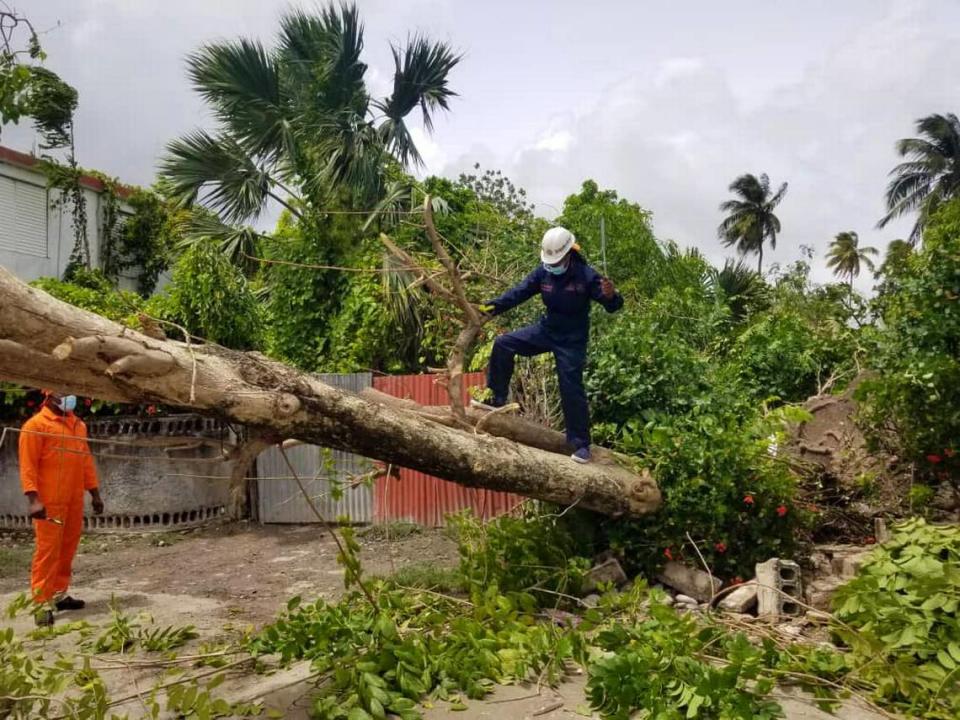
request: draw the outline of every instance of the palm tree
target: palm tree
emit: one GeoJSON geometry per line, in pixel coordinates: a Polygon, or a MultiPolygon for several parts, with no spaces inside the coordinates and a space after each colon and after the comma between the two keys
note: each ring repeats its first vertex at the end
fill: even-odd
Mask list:
{"type": "Polygon", "coordinates": [[[849,287],[852,288],[854,278],[860,275],[861,264],[865,265],[873,272],[874,264],[870,258],[878,254],[877,249],[872,247],[859,247],[858,233],[851,231],[846,231],[838,234],[829,248],[827,264],[839,278],[847,278],[849,287]]]}
{"type": "Polygon", "coordinates": [[[725,301],[730,309],[733,320],[738,322],[746,317],[752,305],[756,303],[761,297],[765,284],[761,276],[741,260],[736,261],[727,258],[722,269],[712,268],[706,282],[706,287],[709,295],[715,299],[725,301]]]}
{"type": "Polygon", "coordinates": [[[430,131],[434,112],[447,109],[453,92],[448,86],[448,75],[461,58],[447,46],[415,35],[402,47],[393,47],[394,71],[392,95],[381,99],[371,99],[364,79],[367,67],[361,60],[364,30],[355,5],[328,6],[314,15],[293,9],[282,16],[276,47],[269,49],[258,41],[247,39],[204,45],[188,59],[188,71],[194,87],[208,103],[219,126],[214,132],[199,129],[170,143],[160,168],[173,197],[187,206],[199,200],[218,212],[224,221],[231,224],[253,221],[271,198],[299,217],[305,205],[320,207],[333,189],[349,189],[363,202],[375,201],[383,194],[387,167],[422,163],[406,118],[419,107],[424,125],[430,131]]]}
{"type": "Polygon", "coordinates": [[[735,179],[728,189],[739,197],[725,201],[720,206],[720,210],[728,214],[718,227],[718,235],[727,247],[735,245],[741,255],[758,253],[758,273],[762,271],[763,247],[765,241],[769,239],[771,248],[775,248],[777,235],[781,228],[779,220],[773,212],[787,192],[787,183],[783,183],[775,193],[771,194],[769,177],[762,173],[759,178],[751,174],[744,174],[735,179]]]}
{"type": "Polygon", "coordinates": [[[960,197],[960,121],[954,113],[935,114],[919,119],[916,123],[917,131],[922,137],[901,139],[896,145],[899,155],[910,159],[894,167],[890,174],[893,178],[889,183],[886,194],[887,214],[878,222],[878,227],[883,228],[893,219],[915,210],[919,211],[919,216],[909,237],[910,242],[915,246],[920,239],[923,227],[939,205],[947,199],[960,197]]]}

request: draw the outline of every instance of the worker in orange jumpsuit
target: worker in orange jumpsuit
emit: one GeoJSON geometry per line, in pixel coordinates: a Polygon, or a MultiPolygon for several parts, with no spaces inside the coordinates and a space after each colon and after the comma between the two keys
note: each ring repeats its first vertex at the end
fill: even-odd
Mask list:
{"type": "Polygon", "coordinates": [[[57,395],[44,390],[45,399],[40,410],[22,426],[19,442],[20,477],[22,489],[29,503],[29,514],[33,521],[36,543],[31,572],[31,588],[35,605],[37,625],[53,625],[53,610],[74,610],[84,608],[84,602],[65,595],[71,579],[72,564],[81,536],[85,490],[91,494],[93,510],[98,514],[103,513],[104,505],[99,492],[95,464],[87,442],[86,425],[74,413],[77,398],[72,395],[57,395]]]}

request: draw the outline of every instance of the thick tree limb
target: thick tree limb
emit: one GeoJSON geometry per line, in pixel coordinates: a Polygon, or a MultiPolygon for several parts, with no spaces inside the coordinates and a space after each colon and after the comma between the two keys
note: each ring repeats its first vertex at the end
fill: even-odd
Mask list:
{"type": "Polygon", "coordinates": [[[21,282],[4,268],[0,272],[0,379],[128,403],[152,402],[183,407],[232,421],[277,438],[289,438],[346,451],[442,477],[467,486],[507,491],[565,505],[573,504],[611,515],[640,515],[657,509],[661,495],[648,473],[638,474],[618,465],[596,463],[580,466],[561,456],[499,437],[450,428],[414,413],[374,403],[324,384],[320,379],[255,354],[246,354],[208,345],[192,345],[150,337],[57,300],[21,282]],[[138,362],[125,363],[130,372],[109,374],[105,371],[121,358],[153,358],[169,355],[170,367],[163,375],[137,373],[138,362]],[[71,337],[73,349],[59,361],[53,352],[71,337]]]}

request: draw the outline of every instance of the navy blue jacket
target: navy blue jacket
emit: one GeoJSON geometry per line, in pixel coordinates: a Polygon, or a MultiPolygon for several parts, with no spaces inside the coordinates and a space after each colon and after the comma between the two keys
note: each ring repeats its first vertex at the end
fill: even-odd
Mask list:
{"type": "Polygon", "coordinates": [[[539,293],[546,308],[546,314],[540,319],[540,324],[551,336],[570,342],[587,341],[589,334],[589,313],[591,300],[598,302],[607,312],[614,313],[623,306],[623,297],[617,292],[610,299],[603,297],[601,287],[601,275],[586,263],[578,253],[573,252],[568,270],[561,275],[552,275],[540,264],[522,282],[499,297],[486,303],[495,307],[494,314],[502,314],[539,293]]]}

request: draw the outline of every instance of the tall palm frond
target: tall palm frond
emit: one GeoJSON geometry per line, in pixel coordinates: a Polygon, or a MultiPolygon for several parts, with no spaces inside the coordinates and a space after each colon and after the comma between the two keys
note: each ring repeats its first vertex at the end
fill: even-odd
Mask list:
{"type": "Polygon", "coordinates": [[[218,243],[222,252],[231,262],[249,276],[259,267],[259,262],[253,258],[260,257],[260,243],[264,236],[250,226],[236,226],[224,224],[216,215],[205,212],[193,212],[176,247],[176,251],[183,252],[198,242],[211,239],[218,243]]]}
{"type": "Polygon", "coordinates": [[[887,213],[877,224],[881,229],[894,219],[910,212],[918,211],[919,215],[909,237],[911,244],[919,242],[924,224],[943,201],[960,196],[960,119],[953,113],[935,114],[919,119],[916,124],[917,132],[923,137],[901,139],[896,146],[900,156],[910,159],[894,167],[890,174],[892,178],[886,192],[887,213]]]}
{"type": "Polygon", "coordinates": [[[423,123],[428,132],[433,130],[433,114],[438,110],[449,109],[449,99],[457,94],[448,87],[448,75],[461,59],[445,42],[433,43],[421,36],[415,36],[403,49],[393,46],[392,50],[395,67],[393,92],[389,97],[375,102],[375,106],[384,114],[385,118],[379,129],[385,145],[393,151],[404,165],[411,161],[417,164],[423,163],[404,119],[418,106],[421,110],[423,123]]]}
{"type": "Polygon", "coordinates": [[[779,205],[786,193],[788,184],[783,182],[776,192],[771,195],[770,179],[765,173],[758,177],[751,174],[745,174],[736,178],[728,189],[738,197],[721,203],[720,210],[727,214],[718,227],[718,235],[726,246],[736,246],[737,251],[742,255],[753,253],[758,254],[758,273],[762,271],[763,247],[765,242],[769,240],[771,248],[775,248],[777,236],[781,229],[780,222],[773,210],[779,205]]]}
{"type": "Polygon", "coordinates": [[[337,9],[331,4],[314,16],[299,10],[290,11],[281,20],[280,49],[286,84],[293,93],[306,92],[310,107],[321,113],[349,109],[362,117],[367,112],[369,100],[365,83],[366,64],[359,59],[364,45],[363,35],[364,29],[356,6],[343,4],[337,9]]]}
{"type": "Polygon", "coordinates": [[[160,170],[166,181],[171,198],[182,206],[188,206],[199,200],[222,215],[228,223],[239,223],[259,215],[269,197],[275,197],[270,176],[263,165],[258,163],[236,140],[234,136],[225,132],[214,136],[202,130],[198,130],[168,144],[168,153],[161,161],[160,170]]]}
{"type": "Polygon", "coordinates": [[[294,144],[290,121],[290,109],[286,106],[282,96],[278,68],[272,56],[259,42],[243,39],[235,42],[209,44],[202,47],[188,58],[188,74],[195,89],[211,106],[215,115],[235,140],[251,154],[274,159],[280,159],[294,144]]]}

